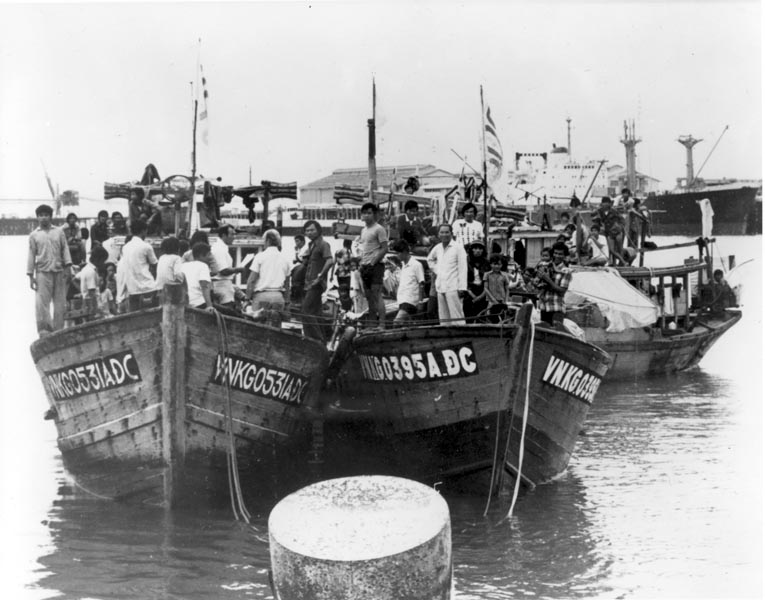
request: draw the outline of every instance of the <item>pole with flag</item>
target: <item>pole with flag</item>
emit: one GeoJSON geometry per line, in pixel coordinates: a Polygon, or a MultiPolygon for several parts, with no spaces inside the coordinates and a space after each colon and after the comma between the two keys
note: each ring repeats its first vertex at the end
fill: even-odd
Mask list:
{"type": "Polygon", "coordinates": [[[502,147],[497,134],[496,126],[491,116],[490,108],[484,104],[483,88],[481,84],[480,93],[482,116],[482,149],[483,171],[483,196],[485,237],[488,248],[489,233],[488,190],[488,185],[498,180],[501,175],[503,159],[502,147]]]}

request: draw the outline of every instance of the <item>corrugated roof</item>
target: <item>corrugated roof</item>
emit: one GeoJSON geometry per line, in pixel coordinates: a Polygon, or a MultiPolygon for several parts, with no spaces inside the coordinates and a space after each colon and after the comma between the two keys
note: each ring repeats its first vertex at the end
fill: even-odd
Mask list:
{"type": "MultiPolygon", "coordinates": [[[[419,174],[421,181],[431,175],[438,177],[457,177],[430,164],[417,164],[415,165],[402,165],[382,167],[377,167],[377,186],[383,188],[390,187],[395,168],[397,181],[403,185],[408,177],[419,174]]],[[[337,184],[360,186],[368,186],[368,167],[360,168],[350,168],[336,169],[330,175],[300,187],[300,190],[323,189],[332,189],[337,184]]]]}

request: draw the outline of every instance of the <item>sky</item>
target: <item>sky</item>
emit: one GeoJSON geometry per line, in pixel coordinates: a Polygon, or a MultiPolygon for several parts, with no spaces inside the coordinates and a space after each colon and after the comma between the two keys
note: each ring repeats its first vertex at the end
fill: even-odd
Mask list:
{"type": "Polygon", "coordinates": [[[191,171],[194,86],[201,61],[208,84],[209,145],[198,142],[198,172],[233,185],[247,185],[251,167],[253,180],[297,181],[300,186],[327,175],[334,169],[366,166],[372,78],[377,84],[378,166],[421,163],[459,172],[463,166],[453,149],[475,167],[480,166],[480,85],[495,119],[508,168],[517,152],[541,152],[566,143],[566,117],[572,118],[572,154],[576,160],[604,159],[624,165],[623,120],[636,120],[638,170],[660,179],[667,189],[685,172],[685,149],[675,140],[686,133],[705,140],[695,147],[697,170],[726,126],[730,126],[700,174],[704,177],[762,178],[762,23],[760,2],[572,2],[341,2],[0,4],[0,198],[49,198],[42,163],[60,189],[77,189],[83,198],[102,198],[104,183],[137,180],[148,162],[155,163],[162,177],[191,171]]]}

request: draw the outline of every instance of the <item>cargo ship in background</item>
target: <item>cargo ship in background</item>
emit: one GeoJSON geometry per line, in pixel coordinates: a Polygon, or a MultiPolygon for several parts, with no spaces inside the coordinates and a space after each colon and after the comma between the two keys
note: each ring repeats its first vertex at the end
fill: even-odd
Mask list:
{"type": "Polygon", "coordinates": [[[701,223],[698,200],[709,199],[714,213],[714,234],[719,235],[761,234],[761,216],[758,216],[758,208],[761,214],[761,201],[758,207],[755,198],[761,193],[761,181],[742,181],[734,179],[704,180],[694,173],[693,147],[702,140],[687,135],[679,137],[677,141],[686,147],[686,176],[677,180],[677,187],[672,191],[648,195],[644,200],[645,206],[652,211],[653,219],[652,232],[657,235],[683,235],[696,236],[701,235],[701,223]]]}

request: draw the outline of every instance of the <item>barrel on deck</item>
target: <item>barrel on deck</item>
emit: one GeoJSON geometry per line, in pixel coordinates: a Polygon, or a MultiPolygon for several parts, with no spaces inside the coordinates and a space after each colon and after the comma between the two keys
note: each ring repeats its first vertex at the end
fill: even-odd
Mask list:
{"type": "Polygon", "coordinates": [[[451,597],[451,533],[448,507],[443,497],[431,488],[411,480],[385,476],[362,476],[328,480],[303,488],[280,501],[269,515],[269,540],[275,592],[281,600],[326,599],[447,599],[451,597]]]}

